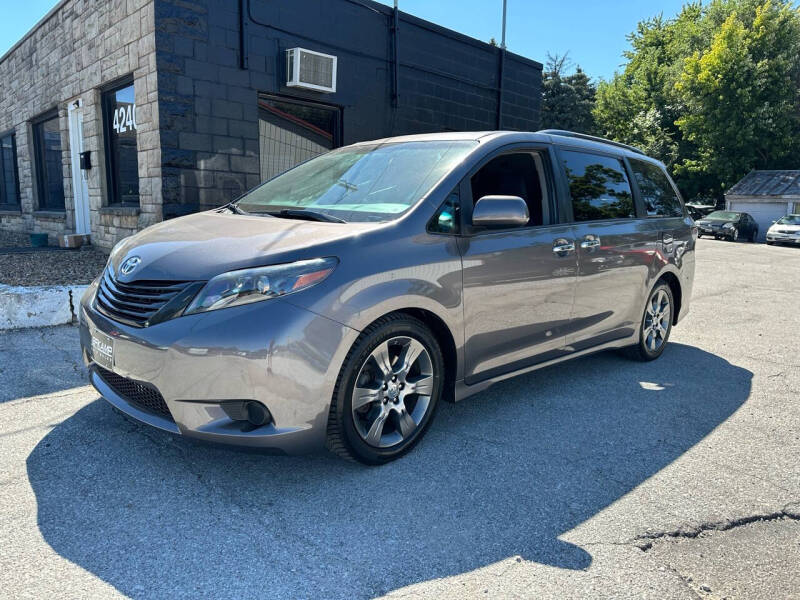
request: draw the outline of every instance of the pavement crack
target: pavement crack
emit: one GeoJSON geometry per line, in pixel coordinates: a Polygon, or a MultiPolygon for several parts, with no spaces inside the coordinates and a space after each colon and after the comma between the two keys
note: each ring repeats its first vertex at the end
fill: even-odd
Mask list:
{"type": "Polygon", "coordinates": [[[694,539],[706,532],[723,532],[756,522],[770,522],[784,519],[800,521],[800,501],[790,503],[779,510],[774,512],[749,515],[727,520],[712,522],[704,522],[697,525],[686,525],[674,530],[648,533],[638,536],[629,542],[645,552],[653,548],[655,542],[666,539],[694,539]]]}

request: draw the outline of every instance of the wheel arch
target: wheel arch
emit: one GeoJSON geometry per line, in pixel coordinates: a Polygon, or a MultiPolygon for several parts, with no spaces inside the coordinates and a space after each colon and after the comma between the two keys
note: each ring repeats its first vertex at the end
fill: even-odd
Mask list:
{"type": "Polygon", "coordinates": [[[675,305],[675,309],[672,316],[672,321],[673,325],[677,324],[681,311],[683,298],[682,297],[682,288],[680,280],[676,274],[670,271],[666,271],[660,275],[655,285],[657,285],[662,282],[667,284],[670,287],[675,305]]]}

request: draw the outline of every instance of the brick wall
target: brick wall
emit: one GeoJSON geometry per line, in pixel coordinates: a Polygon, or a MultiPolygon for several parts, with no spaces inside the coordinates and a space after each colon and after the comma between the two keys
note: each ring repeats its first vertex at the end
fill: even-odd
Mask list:
{"type": "MultiPolygon", "coordinates": [[[[226,0],[157,0],[155,13],[159,100],[165,215],[178,214],[227,202],[259,182],[258,114],[257,101],[259,90],[342,106],[343,144],[395,135],[452,130],[492,130],[497,128],[499,49],[402,13],[399,28],[399,105],[393,108],[392,10],[381,4],[346,0],[250,0],[250,18],[245,19],[245,69],[241,69],[240,18],[237,2],[226,0]],[[285,87],[285,49],[298,46],[338,56],[338,89],[333,95],[285,87]]],[[[504,69],[503,116],[500,128],[526,130],[538,129],[541,64],[507,52],[504,69]]]]}
{"type": "Polygon", "coordinates": [[[88,183],[93,242],[105,247],[145,226],[161,219],[160,152],[157,141],[158,117],[153,5],[151,0],[64,0],[33,31],[0,60],[0,133],[12,130],[16,133],[21,202],[21,211],[0,213],[0,227],[13,230],[43,232],[53,235],[75,231],[67,106],[80,98],[83,104],[85,150],[91,150],[93,167],[88,173],[88,183]],[[108,208],[107,199],[100,87],[131,73],[134,78],[137,108],[141,210],[108,208]],[[39,212],[39,200],[35,182],[31,119],[57,107],[61,132],[65,212],[39,212]]]}

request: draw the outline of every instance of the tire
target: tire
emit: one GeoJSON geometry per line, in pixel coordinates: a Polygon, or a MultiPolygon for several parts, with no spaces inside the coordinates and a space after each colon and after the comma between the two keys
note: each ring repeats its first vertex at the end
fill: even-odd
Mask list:
{"type": "Polygon", "coordinates": [[[728,237],[729,241],[733,242],[737,242],[739,239],[739,232],[737,228],[734,228],[732,234],[728,237]]]}
{"type": "Polygon", "coordinates": [[[640,361],[651,361],[660,357],[666,347],[671,331],[675,305],[671,288],[665,283],[659,281],[650,293],[644,310],[639,329],[639,342],[625,350],[629,358],[640,361]],[[657,302],[659,308],[655,314],[660,315],[659,322],[660,327],[655,331],[652,327],[654,310],[657,302]]]}
{"type": "Polygon", "coordinates": [[[770,246],[774,245],[774,242],[772,241],[766,241],[766,245],[770,246]]]}
{"type": "Polygon", "coordinates": [[[756,229],[755,228],[751,234],[749,241],[752,243],[755,243],[757,239],[758,234],[758,230],[756,229]]]}
{"type": "Polygon", "coordinates": [[[400,457],[412,449],[421,439],[434,417],[444,386],[444,358],[435,336],[422,321],[401,313],[397,313],[383,317],[365,329],[356,341],[345,359],[334,390],[327,426],[327,448],[340,457],[370,465],[384,464],[400,457]],[[409,368],[402,368],[403,356],[413,357],[409,368]],[[416,387],[424,393],[415,392],[416,387]]]}

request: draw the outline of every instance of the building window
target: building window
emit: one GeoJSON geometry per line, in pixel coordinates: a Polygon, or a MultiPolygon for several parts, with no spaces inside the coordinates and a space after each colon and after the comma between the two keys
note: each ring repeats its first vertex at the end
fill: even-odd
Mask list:
{"type": "Polygon", "coordinates": [[[268,94],[259,94],[259,109],[260,174],[263,182],[303,162],[339,146],[340,108],[329,105],[268,94]]]}
{"type": "Polygon", "coordinates": [[[55,110],[37,119],[33,124],[34,149],[36,157],[36,174],[38,187],[39,209],[61,211],[65,209],[63,178],[61,133],[59,125],[58,114],[55,110]]]}
{"type": "Polygon", "coordinates": [[[107,91],[103,95],[103,100],[109,197],[109,204],[133,206],[139,206],[139,185],[136,112],[134,84],[130,81],[107,91]]]}
{"type": "Polygon", "coordinates": [[[16,137],[14,133],[9,133],[0,137],[0,207],[8,209],[19,209],[20,203],[17,164],[16,141],[16,137]]]}
{"type": "Polygon", "coordinates": [[[636,217],[635,213],[631,188],[622,162],[618,158],[575,151],[562,151],[563,164],[569,184],[572,201],[574,222],[588,221],[636,217]]]}

